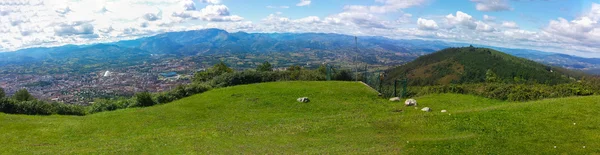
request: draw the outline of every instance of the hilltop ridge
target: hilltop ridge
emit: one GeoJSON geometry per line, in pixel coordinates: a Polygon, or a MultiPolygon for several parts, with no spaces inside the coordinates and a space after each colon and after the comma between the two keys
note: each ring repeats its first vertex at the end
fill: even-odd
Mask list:
{"type": "Polygon", "coordinates": [[[389,70],[387,74],[386,81],[390,82],[395,79],[402,79],[407,78],[410,85],[432,85],[457,83],[471,83],[490,82],[513,83],[530,83],[555,84],[566,83],[572,81],[571,77],[578,77],[584,74],[575,72],[556,67],[549,66],[526,59],[513,56],[502,52],[487,48],[464,47],[462,48],[449,48],[427,55],[418,58],[413,61],[389,70]]]}

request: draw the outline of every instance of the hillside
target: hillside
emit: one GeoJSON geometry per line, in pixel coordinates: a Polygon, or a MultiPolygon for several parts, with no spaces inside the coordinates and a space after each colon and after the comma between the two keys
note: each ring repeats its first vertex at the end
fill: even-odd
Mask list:
{"type": "Polygon", "coordinates": [[[456,83],[477,83],[489,81],[505,83],[529,83],[556,84],[570,82],[569,77],[578,77],[584,73],[573,72],[565,69],[548,66],[529,60],[509,55],[492,49],[484,48],[465,47],[463,48],[449,48],[427,55],[420,57],[413,61],[404,65],[388,70],[386,76],[386,81],[390,82],[396,79],[402,79],[407,78],[410,85],[432,85],[456,83]]]}
{"type": "Polygon", "coordinates": [[[600,106],[600,96],[564,98],[521,103],[502,102],[473,96],[449,94],[424,96],[417,99],[420,107],[429,106],[434,112],[426,113],[411,107],[405,107],[400,103],[392,103],[377,97],[377,93],[359,83],[349,82],[278,82],[239,86],[217,89],[168,104],[151,107],[120,110],[79,117],[73,116],[33,116],[0,114],[0,154],[219,154],[355,154],[550,154],[587,154],[600,153],[600,118],[589,116],[597,116],[600,106]],[[296,98],[305,96],[310,97],[310,103],[297,103],[296,98]],[[446,109],[449,113],[440,113],[440,109],[446,109]]]}

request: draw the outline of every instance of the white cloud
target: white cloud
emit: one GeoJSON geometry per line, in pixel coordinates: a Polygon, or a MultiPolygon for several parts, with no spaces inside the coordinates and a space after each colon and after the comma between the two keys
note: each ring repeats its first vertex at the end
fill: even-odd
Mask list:
{"type": "Polygon", "coordinates": [[[479,21],[477,21],[476,24],[476,28],[474,28],[478,31],[485,32],[491,32],[496,31],[496,29],[489,25],[483,22],[479,21]]]}
{"type": "Polygon", "coordinates": [[[270,14],[270,15],[263,19],[261,20],[266,24],[273,25],[282,24],[290,22],[290,19],[285,17],[282,17],[278,14],[270,14]]]}
{"type": "Polygon", "coordinates": [[[490,12],[495,11],[505,11],[513,9],[509,6],[507,0],[471,0],[471,1],[476,3],[476,9],[480,11],[486,11],[490,12]]]}
{"type": "Polygon", "coordinates": [[[78,22],[64,23],[63,23],[55,27],[54,30],[55,34],[59,36],[68,35],[89,35],[94,34],[94,29],[93,25],[90,24],[90,21],[76,21],[78,22]]]}
{"type": "Polygon", "coordinates": [[[300,2],[295,5],[297,6],[307,6],[311,4],[311,0],[301,0],[300,2]]]}
{"type": "Polygon", "coordinates": [[[457,10],[456,15],[449,14],[446,16],[446,20],[449,25],[454,26],[463,26],[469,29],[474,29],[478,26],[477,25],[475,22],[475,21],[472,16],[463,12],[457,10]]]}
{"type": "Polygon", "coordinates": [[[434,20],[429,20],[421,18],[418,18],[417,25],[418,23],[418,28],[422,30],[437,30],[439,28],[437,24],[434,20]]]}
{"type": "Polygon", "coordinates": [[[197,24],[197,21],[202,20],[208,22],[241,22],[244,18],[237,15],[233,15],[226,6],[221,4],[221,0],[123,0],[119,1],[109,0],[14,0],[4,1],[0,0],[0,34],[5,41],[0,41],[0,51],[7,51],[36,46],[51,46],[67,44],[84,44],[98,42],[114,41],[165,32],[187,29],[191,23],[197,24]],[[195,3],[206,3],[204,8],[197,9],[195,3]]]}
{"type": "Polygon", "coordinates": [[[230,14],[228,7],[224,5],[209,5],[207,6],[201,10],[202,15],[207,16],[229,16],[230,14]]]}
{"type": "Polygon", "coordinates": [[[520,27],[514,22],[510,21],[506,21],[502,23],[502,27],[512,29],[517,29],[520,27]]]}
{"type": "Polygon", "coordinates": [[[571,21],[567,21],[567,20],[563,18],[559,18],[558,20],[554,20],[550,21],[549,25],[545,29],[545,31],[556,35],[568,38],[572,40],[583,41],[597,40],[596,38],[600,37],[600,28],[597,23],[598,21],[593,20],[589,17],[584,16],[577,19],[571,21]]]}
{"type": "Polygon", "coordinates": [[[492,22],[496,20],[496,17],[487,15],[484,15],[483,18],[484,21],[492,22]]]}
{"type": "Polygon", "coordinates": [[[566,41],[577,43],[581,45],[600,46],[598,43],[600,42],[600,4],[592,3],[590,10],[582,15],[573,20],[569,21],[563,18],[559,18],[556,20],[551,20],[548,25],[544,30],[545,32],[562,37],[566,41]]]}
{"type": "Polygon", "coordinates": [[[307,17],[295,20],[294,21],[294,22],[305,23],[309,24],[312,23],[320,23],[321,21],[321,19],[319,17],[315,16],[309,16],[307,17]]]}
{"type": "Polygon", "coordinates": [[[344,7],[345,12],[352,12],[371,13],[375,13],[379,14],[400,11],[398,10],[403,9],[415,6],[423,5],[426,1],[427,0],[376,0],[376,2],[378,2],[382,4],[383,5],[374,5],[370,6],[360,5],[348,5],[344,7]]]}
{"type": "Polygon", "coordinates": [[[389,29],[389,28],[378,16],[371,14],[367,13],[353,12],[344,12],[328,17],[333,19],[333,20],[345,22],[345,24],[352,24],[360,27],[367,28],[369,28],[389,29]]]}
{"type": "Polygon", "coordinates": [[[221,0],[200,0],[200,2],[205,3],[216,4],[220,4],[221,2],[221,0]]]}

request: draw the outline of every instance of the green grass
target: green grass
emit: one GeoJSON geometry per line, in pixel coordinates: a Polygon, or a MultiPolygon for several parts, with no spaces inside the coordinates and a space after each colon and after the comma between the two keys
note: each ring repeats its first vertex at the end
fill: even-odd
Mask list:
{"type": "Polygon", "coordinates": [[[416,154],[600,154],[600,96],[563,98],[521,103],[509,103],[472,96],[452,94],[429,95],[418,98],[419,107],[430,106],[434,111],[426,113],[412,107],[405,107],[399,102],[395,103],[376,97],[377,93],[359,83],[349,82],[279,82],[239,86],[213,90],[168,104],[145,108],[138,108],[99,113],[87,116],[36,116],[0,114],[0,154],[198,154],[416,154]],[[311,103],[297,103],[295,98],[307,96],[311,99],[311,103]],[[449,113],[440,113],[445,108],[449,113]]]}

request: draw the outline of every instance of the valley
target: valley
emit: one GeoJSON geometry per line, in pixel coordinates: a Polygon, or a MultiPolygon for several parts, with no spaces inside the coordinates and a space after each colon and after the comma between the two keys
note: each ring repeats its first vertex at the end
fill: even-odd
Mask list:
{"type": "MultiPolygon", "coordinates": [[[[266,61],[274,65],[276,70],[284,70],[291,66],[298,65],[313,70],[324,64],[330,64],[342,69],[355,70],[357,66],[366,65],[374,71],[383,70],[412,61],[418,57],[449,47],[458,46],[470,46],[465,44],[448,43],[437,41],[413,40],[396,40],[380,37],[358,37],[355,44],[355,38],[351,36],[335,34],[307,33],[294,34],[290,33],[247,33],[241,32],[231,33],[218,29],[206,29],[193,31],[171,32],[143,38],[103,44],[83,45],[73,45],[45,48],[34,48],[0,53],[0,86],[6,89],[6,93],[10,95],[25,87],[37,98],[48,101],[54,101],[78,104],[88,104],[96,99],[111,99],[130,96],[137,92],[143,91],[158,92],[171,89],[177,85],[190,83],[189,77],[195,73],[222,61],[236,70],[252,69],[266,61]],[[160,73],[176,72],[178,78],[163,78],[160,73]],[[103,77],[106,71],[113,72],[115,76],[103,77]]],[[[551,65],[593,72],[600,62],[593,59],[586,59],[537,51],[500,48],[505,52],[551,65]]]]}

